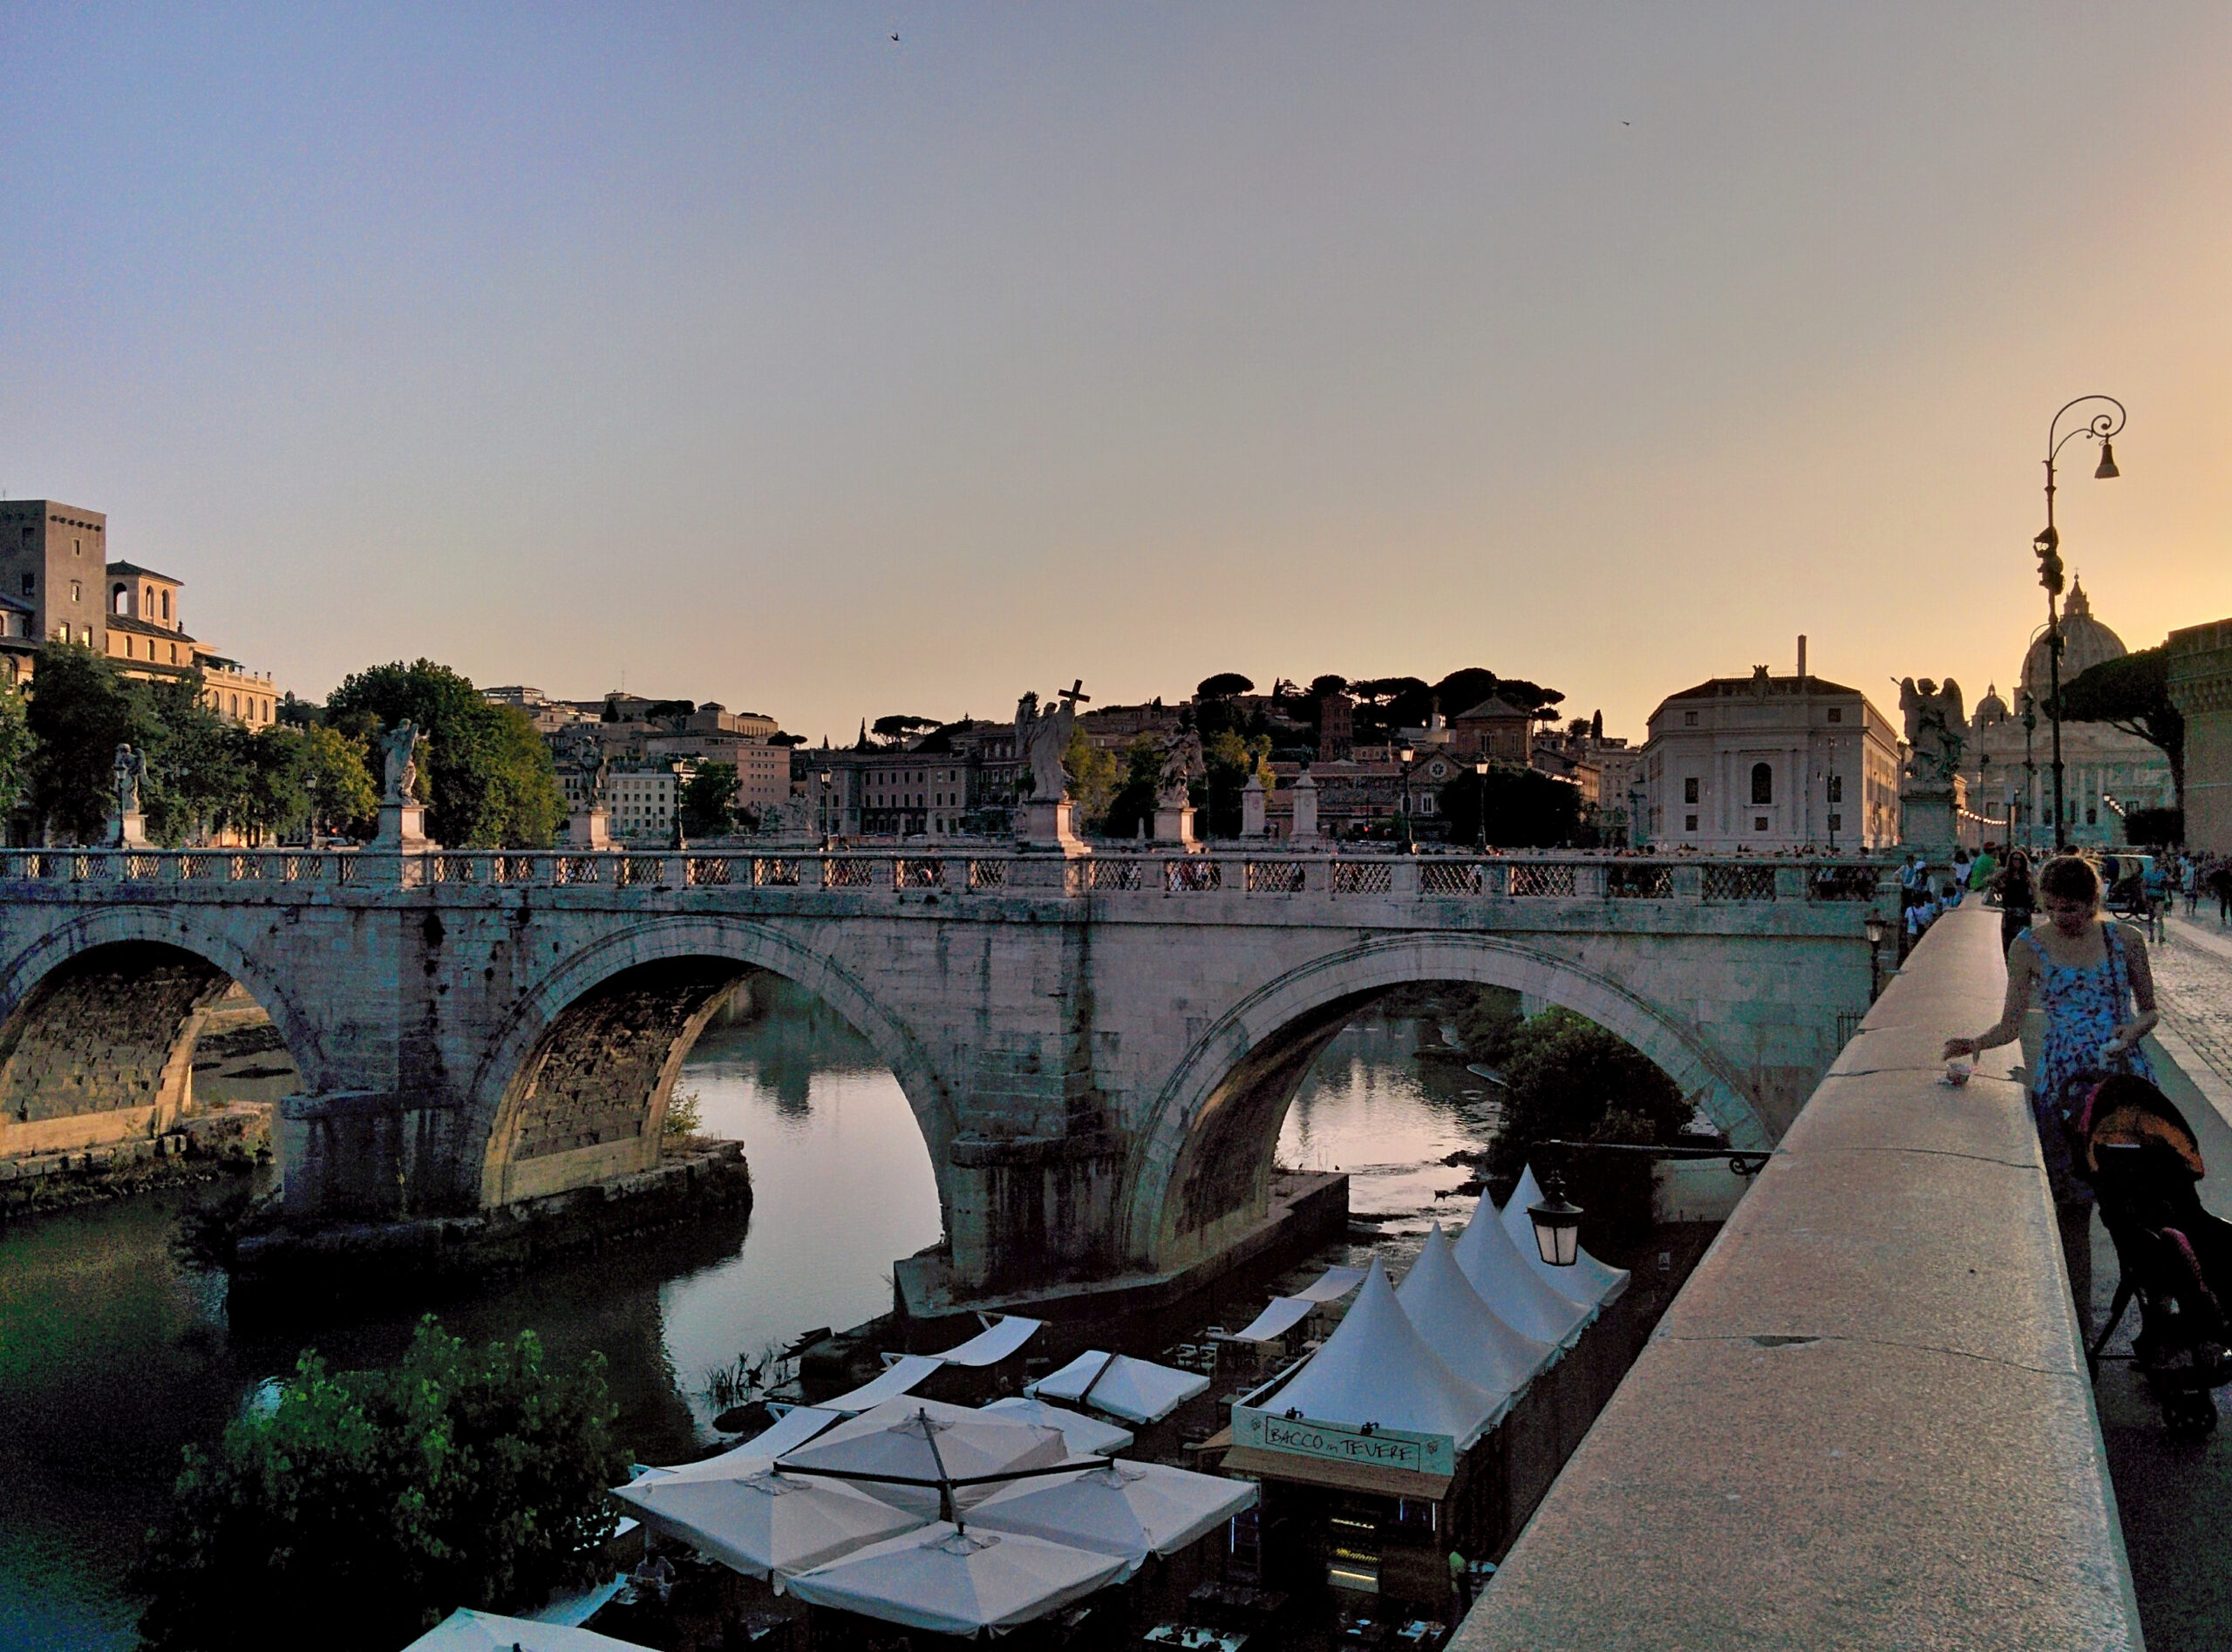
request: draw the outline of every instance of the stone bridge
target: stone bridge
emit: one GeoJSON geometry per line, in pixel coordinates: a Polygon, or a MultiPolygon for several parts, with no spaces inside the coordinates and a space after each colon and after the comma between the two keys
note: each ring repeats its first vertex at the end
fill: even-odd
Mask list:
{"type": "Polygon", "coordinates": [[[0,854],[0,1153],[51,1152],[163,1128],[189,1098],[194,1044],[207,1008],[236,980],[264,1007],[299,1069],[303,1092],[282,1104],[277,1135],[287,1206],[303,1216],[360,1219],[473,1211],[616,1178],[655,1163],[669,1090],[692,1042],[731,988],[756,971],[783,976],[820,996],[871,1042],[904,1090],[936,1166],[954,1285],[965,1290],[1174,1271],[1216,1255],[1265,1218],[1281,1118],[1312,1060],[1344,1023],[1392,989],[1428,980],[1493,983],[1578,1010],[1635,1044],[1745,1146],[1773,1142],[1869,1003],[1870,959],[1862,921],[1885,879],[1868,862],[1295,854],[744,853],[10,851],[0,854]]]}

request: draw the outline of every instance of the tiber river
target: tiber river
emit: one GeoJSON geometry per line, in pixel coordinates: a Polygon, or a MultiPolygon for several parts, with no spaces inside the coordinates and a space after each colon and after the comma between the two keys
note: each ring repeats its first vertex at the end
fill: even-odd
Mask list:
{"type": "MultiPolygon", "coordinates": [[[[680,1461],[711,1441],[706,1372],[817,1326],[847,1327],[889,1309],[891,1262],[936,1241],[941,1225],[928,1154],[895,1081],[860,1037],[815,1000],[776,983],[756,1019],[717,1021],[698,1042],[677,1088],[700,1094],[704,1130],[745,1141],[756,1191],[748,1227],[669,1234],[442,1306],[446,1328],[478,1341],[533,1327],[563,1361],[601,1349],[621,1409],[620,1433],[638,1461],[680,1461]]],[[[162,1509],[184,1443],[208,1441],[308,1344],[343,1369],[391,1362],[408,1341],[412,1313],[241,1332],[228,1326],[221,1283],[180,1268],[167,1242],[178,1210],[221,1187],[153,1195],[38,1218],[0,1231],[0,1652],[134,1647],[137,1609],[124,1579],[145,1530],[162,1509]]],[[[1435,1217],[1464,1219],[1473,1201],[1433,1196],[1465,1176],[1439,1162],[1452,1149],[1484,1141],[1482,1082],[1451,1062],[1419,1063],[1412,1051],[1440,1035],[1427,1023],[1370,1018],[1347,1029],[1328,1050],[1290,1112],[1279,1146],[1280,1163],[1351,1172],[1352,1211],[1386,1214],[1391,1255],[1435,1217]]]]}

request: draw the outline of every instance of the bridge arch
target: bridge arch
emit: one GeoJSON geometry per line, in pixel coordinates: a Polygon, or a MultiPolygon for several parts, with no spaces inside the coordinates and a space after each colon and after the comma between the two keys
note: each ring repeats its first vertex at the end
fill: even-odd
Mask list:
{"type": "Polygon", "coordinates": [[[732,987],[756,970],[780,976],[814,994],[864,1037],[897,1080],[925,1139],[938,1180],[942,1211],[951,1214],[945,1148],[956,1132],[952,1099],[928,1056],[908,1029],[888,1012],[861,981],[836,960],[757,921],[711,914],[650,920],[601,938],[560,960],[521,996],[473,1074],[467,1098],[480,1165],[479,1203],[487,1207],[645,1167],[655,1161],[666,1104],[684,1058],[732,987]]]}
{"type": "Polygon", "coordinates": [[[1157,1269],[1181,1266],[1218,1249],[1267,1207],[1271,1155],[1286,1109],[1317,1055],[1356,1014],[1395,988],[1433,980],[1509,988],[1576,1011],[1622,1037],[1662,1069],[1739,1145],[1765,1146],[1772,1139],[1738,1071],[1696,1030],[1603,971],[1555,953],[1485,933],[1433,932],[1363,941],[1299,965],[1249,994],[1193,1042],[1144,1118],[1125,1204],[1126,1237],[1131,1256],[1157,1269]]]}
{"type": "Polygon", "coordinates": [[[206,1011],[236,981],[261,1004],[310,1088],[318,1084],[325,1056],[315,1025],[289,989],[225,928],[206,923],[193,907],[132,906],[91,909],[46,933],[0,965],[0,1137],[13,1152],[60,1151],[165,1129],[188,1097],[194,1051],[206,1011]]]}

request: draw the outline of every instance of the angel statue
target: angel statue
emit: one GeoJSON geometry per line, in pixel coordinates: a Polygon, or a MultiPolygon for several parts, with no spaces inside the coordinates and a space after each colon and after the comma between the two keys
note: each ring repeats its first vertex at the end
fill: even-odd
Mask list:
{"type": "Polygon", "coordinates": [[[1198,732],[1191,730],[1172,736],[1165,744],[1157,787],[1157,804],[1165,808],[1184,808],[1189,800],[1189,783],[1205,771],[1203,751],[1198,732]]]}
{"type": "Polygon", "coordinates": [[[112,765],[117,814],[120,819],[138,814],[141,808],[140,788],[145,772],[145,759],[127,743],[117,746],[112,765]]]}
{"type": "Polygon", "coordinates": [[[1077,704],[1090,697],[1080,693],[1081,683],[1058,693],[1058,704],[1042,707],[1035,691],[1027,691],[1019,701],[1015,721],[1017,752],[1030,765],[1032,799],[1045,803],[1066,799],[1070,778],[1063,759],[1074,728],[1077,704]]]}
{"type": "Polygon", "coordinates": [[[1962,692],[1957,683],[1948,677],[1941,688],[1931,680],[1908,677],[1900,682],[1900,704],[1904,718],[1906,741],[1911,751],[1908,772],[1916,778],[1950,785],[1958,771],[1966,742],[1961,731],[1966,725],[1962,692]]]}
{"type": "Polygon", "coordinates": [[[383,737],[382,745],[384,760],[384,804],[401,804],[415,801],[414,791],[418,771],[417,751],[428,738],[411,719],[405,719],[383,737]]]}
{"type": "Polygon", "coordinates": [[[571,731],[561,745],[559,754],[569,772],[580,777],[584,806],[592,810],[603,806],[607,775],[611,765],[602,740],[595,732],[583,727],[571,731]]]}

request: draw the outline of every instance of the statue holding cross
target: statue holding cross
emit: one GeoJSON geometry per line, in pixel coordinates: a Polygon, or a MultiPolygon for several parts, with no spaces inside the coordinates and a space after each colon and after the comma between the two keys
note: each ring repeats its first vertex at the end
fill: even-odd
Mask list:
{"type": "Polygon", "coordinates": [[[1030,765],[1032,799],[1048,803],[1066,800],[1070,778],[1063,759],[1073,731],[1078,705],[1090,701],[1079,678],[1069,689],[1058,691],[1058,704],[1042,707],[1035,691],[1026,692],[1019,702],[1016,717],[1017,751],[1030,765]]]}

